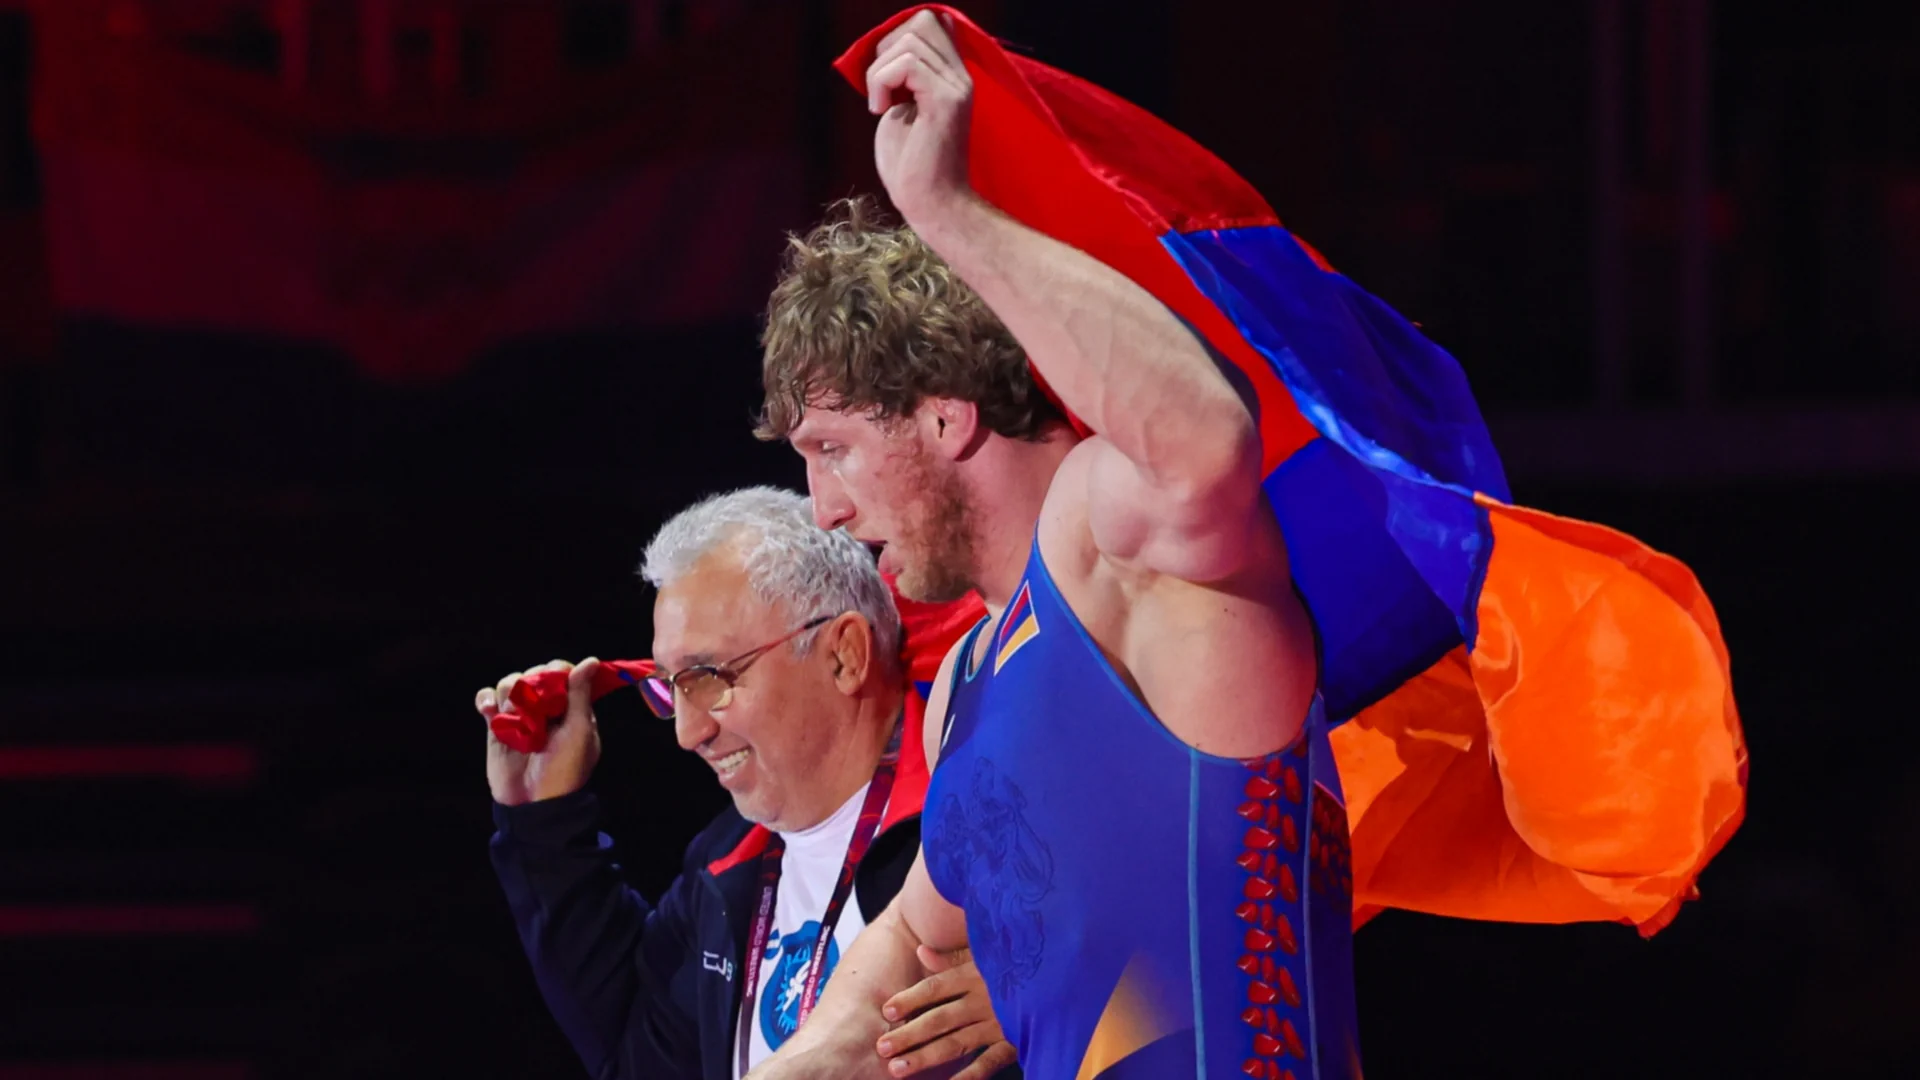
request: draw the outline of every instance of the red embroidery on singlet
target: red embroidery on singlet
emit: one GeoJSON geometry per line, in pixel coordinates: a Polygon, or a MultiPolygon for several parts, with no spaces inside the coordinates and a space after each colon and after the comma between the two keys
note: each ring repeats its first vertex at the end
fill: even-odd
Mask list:
{"type": "MultiPolygon", "coordinates": [[[[1298,1080],[1287,1061],[1306,1062],[1306,1050],[1293,1020],[1280,1016],[1279,1009],[1300,1009],[1303,1000],[1299,970],[1301,945],[1286,909],[1296,909],[1301,899],[1297,875],[1279,853],[1297,854],[1301,846],[1297,818],[1304,792],[1296,761],[1305,757],[1305,734],[1294,748],[1251,762],[1238,815],[1249,823],[1236,864],[1248,874],[1235,915],[1247,925],[1238,969],[1247,977],[1246,1006],[1240,1017],[1253,1031],[1252,1055],[1244,1060],[1241,1072],[1255,1080],[1298,1080]]],[[[1309,829],[1310,844],[1316,835],[1309,829]]]]}
{"type": "Polygon", "coordinates": [[[1313,791],[1308,848],[1310,885],[1314,890],[1333,894],[1340,899],[1350,902],[1353,892],[1351,844],[1344,807],[1325,789],[1316,784],[1313,791]]]}

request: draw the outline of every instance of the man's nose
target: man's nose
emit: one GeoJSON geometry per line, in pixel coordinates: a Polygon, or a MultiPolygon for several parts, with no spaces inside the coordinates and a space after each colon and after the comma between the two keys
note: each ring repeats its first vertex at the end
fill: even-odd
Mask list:
{"type": "Polygon", "coordinates": [[[808,466],[808,482],[816,524],[824,530],[831,531],[849,522],[854,516],[854,507],[846,495],[844,485],[828,470],[808,466]]]}
{"type": "Polygon", "coordinates": [[[685,701],[678,701],[676,706],[674,723],[677,741],[684,750],[693,751],[710,741],[719,731],[718,725],[707,711],[698,708],[685,701]]]}

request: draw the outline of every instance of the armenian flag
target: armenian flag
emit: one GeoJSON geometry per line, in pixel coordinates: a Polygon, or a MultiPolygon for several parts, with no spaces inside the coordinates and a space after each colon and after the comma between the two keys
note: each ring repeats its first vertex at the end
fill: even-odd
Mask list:
{"type": "MultiPolygon", "coordinates": [[[[1095,86],[1005,49],[961,13],[929,4],[944,15],[973,80],[970,181],[982,196],[1019,221],[1091,255],[1145,287],[1211,346],[1257,416],[1264,449],[1265,491],[1286,535],[1292,570],[1321,635],[1326,699],[1352,834],[1357,918],[1391,907],[1455,916],[1525,922],[1621,921],[1655,933],[1694,892],[1694,880],[1736,829],[1744,812],[1747,760],[1724,643],[1710,602],[1686,565],[1610,528],[1515,506],[1499,458],[1458,362],[1285,227],[1258,193],[1209,152],[1159,119],[1095,86]]],[[[921,8],[911,8],[868,33],[835,66],[859,90],[881,37],[921,8]]]]}

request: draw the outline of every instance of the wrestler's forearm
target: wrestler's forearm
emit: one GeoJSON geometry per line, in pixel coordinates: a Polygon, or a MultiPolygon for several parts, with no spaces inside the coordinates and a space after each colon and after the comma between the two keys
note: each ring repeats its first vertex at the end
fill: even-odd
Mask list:
{"type": "Polygon", "coordinates": [[[1122,274],[1086,254],[1019,223],[976,196],[960,197],[910,223],[1004,322],[1064,404],[1107,439],[1157,486],[1174,491],[1212,484],[1258,484],[1258,436],[1249,412],[1195,335],[1156,298],[1122,274]]]}
{"type": "Polygon", "coordinates": [[[897,900],[862,931],[834,969],[833,975],[807,1020],[775,1056],[752,1072],[749,1080],[853,1080],[888,1077],[886,1062],[876,1054],[876,1043],[888,1028],[880,1009],[890,997],[919,981],[925,974],[914,952],[919,940],[898,911],[897,900]]]}

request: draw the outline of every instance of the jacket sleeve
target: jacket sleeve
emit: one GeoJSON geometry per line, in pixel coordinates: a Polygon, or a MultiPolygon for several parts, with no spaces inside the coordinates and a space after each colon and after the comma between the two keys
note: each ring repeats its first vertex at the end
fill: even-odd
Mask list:
{"type": "Polygon", "coordinates": [[[700,1074],[697,1021],[692,1000],[676,1000],[671,988],[688,984],[685,966],[701,962],[696,940],[697,881],[684,869],[655,906],[626,884],[614,859],[611,839],[598,831],[598,798],[585,792],[510,808],[495,803],[491,857],[545,1001],[592,1077],[601,1080],[663,1077],[696,1080],[700,1074]]]}

